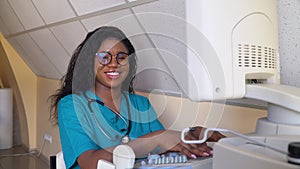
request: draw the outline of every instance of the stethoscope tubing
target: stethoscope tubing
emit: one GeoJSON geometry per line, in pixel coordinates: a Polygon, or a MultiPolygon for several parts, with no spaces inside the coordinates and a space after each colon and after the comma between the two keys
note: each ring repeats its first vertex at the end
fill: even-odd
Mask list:
{"type": "MultiPolygon", "coordinates": [[[[91,103],[94,102],[95,102],[101,105],[102,106],[104,106],[111,110],[111,111],[115,113],[115,112],[105,105],[102,101],[95,99],[94,99],[87,97],[86,93],[83,93],[84,97],[87,99],[88,103],[88,107],[94,119],[99,130],[103,133],[105,137],[112,141],[114,141],[118,139],[118,136],[115,136],[114,139],[112,139],[99,123],[95,114],[91,106],[91,103]]],[[[128,124],[127,124],[125,119],[122,117],[120,113],[116,113],[124,122],[127,126],[127,131],[125,135],[124,136],[130,137],[127,135],[129,135],[131,128],[131,114],[128,99],[126,95],[125,94],[126,105],[127,103],[128,115],[128,124]]]]}

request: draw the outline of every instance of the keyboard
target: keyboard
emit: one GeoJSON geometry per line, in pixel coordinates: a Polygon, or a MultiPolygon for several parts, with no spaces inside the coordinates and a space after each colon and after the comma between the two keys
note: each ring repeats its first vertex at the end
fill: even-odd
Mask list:
{"type": "Polygon", "coordinates": [[[162,169],[200,169],[198,168],[205,169],[212,169],[212,157],[199,157],[196,159],[189,159],[184,155],[182,155],[178,153],[175,153],[171,152],[173,153],[168,153],[160,155],[156,154],[150,155],[145,159],[137,161],[134,168],[137,169],[157,169],[155,168],[162,169]]]}

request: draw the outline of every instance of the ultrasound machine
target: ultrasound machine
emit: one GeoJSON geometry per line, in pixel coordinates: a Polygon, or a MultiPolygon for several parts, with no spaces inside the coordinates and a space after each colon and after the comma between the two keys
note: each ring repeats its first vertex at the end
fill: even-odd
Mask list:
{"type": "MultiPolygon", "coordinates": [[[[214,149],[214,157],[191,160],[179,154],[150,155],[147,160],[135,162],[135,168],[143,169],[154,168],[175,168],[190,169],[194,168],[207,169],[251,169],[255,168],[272,169],[293,169],[300,168],[300,89],[280,84],[279,68],[277,0],[227,0],[223,1],[217,0],[188,0],[186,4],[186,18],[187,22],[186,31],[187,55],[187,64],[190,71],[187,76],[188,85],[183,85],[185,93],[190,100],[199,102],[204,101],[222,101],[230,99],[247,98],[259,100],[268,103],[268,112],[267,117],[258,119],[255,133],[245,135],[225,129],[215,128],[217,126],[209,126],[207,131],[218,131],[231,136],[221,140],[213,145],[214,149]]],[[[190,129],[188,125],[182,132],[182,141],[189,143],[202,143],[206,140],[185,140],[184,136],[190,129]]],[[[182,78],[175,75],[175,79],[180,82],[182,78]]]]}
{"type": "MultiPolygon", "coordinates": [[[[214,157],[200,157],[194,160],[178,153],[152,154],[143,160],[136,160],[133,152],[130,147],[121,144],[114,153],[114,165],[99,160],[98,168],[115,168],[119,169],[126,168],[149,169],[157,168],[204,169],[251,169],[255,168],[270,169],[293,169],[300,168],[300,89],[280,84],[279,67],[277,1],[273,0],[186,0],[186,7],[186,63],[189,71],[183,77],[174,73],[174,79],[182,85],[185,95],[192,101],[198,102],[205,101],[212,101],[212,104],[216,103],[225,102],[224,100],[247,98],[259,100],[268,103],[268,117],[258,119],[255,133],[245,135],[225,129],[220,129],[213,125],[207,127],[207,131],[217,131],[230,135],[216,143],[211,143],[214,150],[214,157]]],[[[198,140],[185,140],[184,136],[190,129],[189,123],[182,132],[182,141],[188,144],[203,143],[206,138],[198,140]]]]}

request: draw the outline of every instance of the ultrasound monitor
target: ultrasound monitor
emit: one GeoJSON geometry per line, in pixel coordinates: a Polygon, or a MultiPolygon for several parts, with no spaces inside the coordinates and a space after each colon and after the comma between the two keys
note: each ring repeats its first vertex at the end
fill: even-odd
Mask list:
{"type": "Polygon", "coordinates": [[[240,98],[251,98],[268,102],[268,117],[258,121],[257,129],[257,133],[262,134],[295,134],[300,132],[300,88],[282,85],[280,83],[279,49],[278,44],[277,1],[271,0],[249,0],[245,1],[233,0],[222,1],[214,0],[208,1],[202,0],[186,1],[187,35],[187,48],[188,78],[188,84],[186,89],[187,97],[194,101],[207,101],[222,100],[240,98]]]}

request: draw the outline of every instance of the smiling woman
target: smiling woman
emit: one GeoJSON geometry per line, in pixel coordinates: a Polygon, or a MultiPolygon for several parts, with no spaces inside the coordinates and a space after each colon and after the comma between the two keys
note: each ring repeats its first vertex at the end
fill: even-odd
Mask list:
{"type": "MultiPolygon", "coordinates": [[[[52,97],[52,112],[51,117],[54,122],[58,123],[63,154],[66,168],[87,168],[91,169],[96,168],[98,160],[103,160],[112,161],[112,153],[115,147],[121,144],[127,144],[132,148],[137,158],[142,158],[151,152],[160,153],[164,152],[168,150],[181,152],[191,158],[196,158],[196,156],[210,156],[213,150],[205,144],[197,145],[187,145],[180,141],[180,132],[165,130],[158,119],[155,111],[147,98],[134,93],[132,86],[136,71],[136,59],[135,50],[131,43],[121,30],[115,27],[104,26],[97,29],[89,33],[85,39],[76,49],[72,57],[66,74],[62,80],[62,87],[52,97]]],[[[201,130],[197,130],[200,132],[192,132],[187,135],[187,139],[197,139],[201,130]]],[[[214,133],[211,140],[217,141],[223,136],[218,133],[214,133]]]]}

